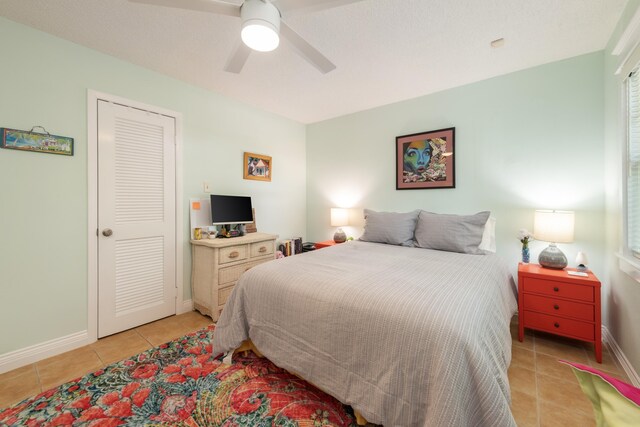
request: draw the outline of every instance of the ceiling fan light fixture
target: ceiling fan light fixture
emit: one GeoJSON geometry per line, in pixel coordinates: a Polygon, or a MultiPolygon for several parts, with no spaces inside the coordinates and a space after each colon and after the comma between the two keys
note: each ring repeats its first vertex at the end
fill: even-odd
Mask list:
{"type": "Polygon", "coordinates": [[[259,0],[246,0],[242,6],[241,10],[242,26],[241,37],[243,42],[250,48],[257,51],[266,52],[271,51],[277,48],[279,44],[280,14],[277,8],[270,3],[259,0]]]}

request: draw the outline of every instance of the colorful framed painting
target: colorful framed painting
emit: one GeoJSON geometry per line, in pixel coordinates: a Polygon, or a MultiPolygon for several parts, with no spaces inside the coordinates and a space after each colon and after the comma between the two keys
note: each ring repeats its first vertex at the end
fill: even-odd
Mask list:
{"type": "Polygon", "coordinates": [[[455,127],[401,136],[396,137],[396,190],[415,189],[455,188],[455,127]]]}
{"type": "Polygon", "coordinates": [[[1,146],[2,148],[45,153],[73,156],[74,152],[74,138],[53,135],[47,133],[37,133],[32,131],[27,131],[5,128],[0,128],[1,138],[1,146]]]}
{"type": "Polygon", "coordinates": [[[264,181],[271,181],[272,173],[272,157],[253,153],[246,152],[244,153],[243,174],[244,179],[264,181]]]}

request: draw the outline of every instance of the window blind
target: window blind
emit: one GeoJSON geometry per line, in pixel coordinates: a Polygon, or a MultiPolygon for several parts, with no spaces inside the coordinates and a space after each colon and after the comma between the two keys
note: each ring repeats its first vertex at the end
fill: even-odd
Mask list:
{"type": "Polygon", "coordinates": [[[638,65],[631,73],[627,80],[627,87],[628,113],[627,122],[628,124],[627,149],[627,245],[631,253],[640,259],[640,69],[638,65]]]}

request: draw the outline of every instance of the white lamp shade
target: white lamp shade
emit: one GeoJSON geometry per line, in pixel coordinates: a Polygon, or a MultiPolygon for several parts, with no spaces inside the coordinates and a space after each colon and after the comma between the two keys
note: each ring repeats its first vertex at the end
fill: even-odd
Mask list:
{"type": "Polygon", "coordinates": [[[241,10],[242,25],[241,38],[245,45],[254,50],[264,52],[272,51],[278,47],[279,43],[280,14],[277,8],[271,3],[258,0],[246,0],[243,4],[241,10]]]}
{"type": "Polygon", "coordinates": [[[570,211],[540,210],[536,210],[534,217],[534,239],[555,243],[568,243],[573,242],[574,236],[574,212],[570,211]]]}
{"type": "Polygon", "coordinates": [[[348,225],[348,210],[344,208],[331,208],[331,226],[339,227],[348,225]]]}

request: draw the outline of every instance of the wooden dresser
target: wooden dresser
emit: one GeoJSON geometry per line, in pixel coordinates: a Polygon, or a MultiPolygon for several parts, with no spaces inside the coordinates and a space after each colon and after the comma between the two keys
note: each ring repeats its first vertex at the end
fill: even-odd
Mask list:
{"type": "Polygon", "coordinates": [[[278,236],[264,233],[251,233],[241,237],[218,239],[191,240],[192,248],[192,298],[195,309],[217,321],[232,290],[242,273],[259,264],[275,259],[275,241],[278,236]]]}
{"type": "Polygon", "coordinates": [[[524,264],[520,263],[518,269],[519,342],[524,340],[524,328],[529,328],[593,343],[597,362],[601,363],[602,359],[601,334],[601,297],[600,293],[601,283],[591,271],[586,277],[569,275],[567,271],[575,271],[575,269],[554,270],[542,267],[536,264],[524,264]]]}

